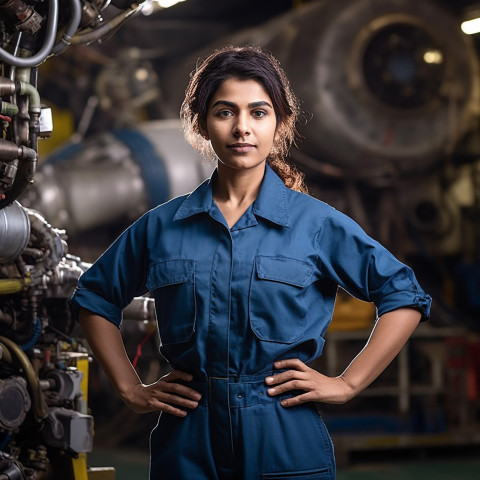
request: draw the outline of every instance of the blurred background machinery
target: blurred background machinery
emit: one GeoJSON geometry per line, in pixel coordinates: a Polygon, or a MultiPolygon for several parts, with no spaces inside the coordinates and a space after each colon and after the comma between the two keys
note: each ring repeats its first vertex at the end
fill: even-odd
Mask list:
{"type": "MultiPolygon", "coordinates": [[[[110,2],[78,0],[0,0],[0,103],[3,134],[0,140],[0,443],[1,447],[0,478],[77,479],[103,474],[86,468],[86,454],[93,448],[92,410],[97,420],[96,438],[110,445],[137,442],[140,429],[146,441],[146,423],[126,411],[113,395],[104,396],[109,387],[101,373],[93,369],[88,390],[88,351],[69,314],[67,303],[79,276],[126,226],[148,209],[172,197],[188,192],[209,175],[213,167],[197,156],[184,141],[177,116],[188,78],[198,58],[223,44],[257,44],[271,51],[282,63],[304,109],[300,146],[292,150],[290,160],[305,172],[311,193],[347,213],[415,270],[423,287],[435,297],[431,330],[419,332],[419,338],[384,377],[394,385],[372,391],[382,400],[360,400],[348,409],[395,409],[406,433],[449,432],[479,423],[480,364],[478,342],[480,303],[480,159],[478,43],[460,30],[462,20],[475,17],[476,2],[428,0],[329,0],[256,2],[252,1],[186,0],[168,9],[156,0],[140,5],[122,0],[110,2]],[[412,388],[406,377],[427,386],[412,388]],[[438,413],[435,422],[427,413],[438,413]],[[457,385],[454,393],[447,382],[457,385]]],[[[124,322],[128,349],[145,381],[153,380],[167,368],[157,353],[159,338],[154,334],[152,305],[148,299],[136,299],[124,316],[143,322],[124,322]]],[[[318,366],[338,375],[343,360],[339,341],[352,346],[370,329],[374,318],[369,308],[352,307],[341,295],[330,334],[332,347],[318,366]]],[[[461,437],[464,443],[480,441],[472,432],[461,437]]],[[[343,429],[334,411],[330,428],[343,429]]]]}

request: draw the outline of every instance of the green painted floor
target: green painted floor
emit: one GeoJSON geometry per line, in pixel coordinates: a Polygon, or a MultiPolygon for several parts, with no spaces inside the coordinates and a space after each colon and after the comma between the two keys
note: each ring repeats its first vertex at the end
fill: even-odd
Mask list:
{"type": "Polygon", "coordinates": [[[431,461],[383,465],[367,464],[359,466],[354,466],[347,469],[340,470],[337,475],[337,480],[435,480],[480,480],[480,460],[474,460],[454,461],[442,460],[440,461],[431,461]]]}
{"type": "MultiPolygon", "coordinates": [[[[480,452],[475,456],[459,459],[449,459],[405,461],[396,460],[389,463],[384,462],[353,465],[347,468],[341,468],[337,473],[337,480],[480,480],[480,452]]],[[[112,466],[116,468],[116,480],[148,480],[148,455],[142,452],[116,449],[117,450],[96,450],[88,455],[88,466],[112,466]]]]}

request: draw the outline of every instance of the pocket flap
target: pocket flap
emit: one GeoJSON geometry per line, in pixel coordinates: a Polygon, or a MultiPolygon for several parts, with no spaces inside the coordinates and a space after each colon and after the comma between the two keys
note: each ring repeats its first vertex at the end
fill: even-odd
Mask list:
{"type": "Polygon", "coordinates": [[[150,266],[146,287],[150,290],[153,290],[157,288],[186,282],[193,277],[195,268],[195,261],[191,260],[172,260],[164,262],[157,263],[150,266]]]}
{"type": "Polygon", "coordinates": [[[299,287],[304,287],[308,284],[313,272],[313,268],[308,264],[302,261],[285,257],[278,257],[256,256],[256,269],[258,277],[261,279],[271,280],[299,287]]]}

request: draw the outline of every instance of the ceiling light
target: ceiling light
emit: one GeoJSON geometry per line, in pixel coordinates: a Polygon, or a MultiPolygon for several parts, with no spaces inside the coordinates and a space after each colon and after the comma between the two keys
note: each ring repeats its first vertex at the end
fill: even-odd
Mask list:
{"type": "Polygon", "coordinates": [[[167,8],[172,7],[172,6],[186,0],[155,0],[158,4],[159,6],[163,8],[167,8]]]}
{"type": "Polygon", "coordinates": [[[143,15],[148,16],[162,9],[165,9],[171,7],[176,4],[186,0],[150,0],[144,2],[141,11],[143,15]]]}
{"type": "Polygon", "coordinates": [[[441,64],[443,61],[443,55],[441,51],[437,49],[429,49],[424,52],[423,59],[425,63],[432,64],[441,64]]]}
{"type": "Polygon", "coordinates": [[[470,35],[475,34],[480,32],[480,18],[476,18],[462,22],[461,27],[462,31],[466,34],[470,35]]]}

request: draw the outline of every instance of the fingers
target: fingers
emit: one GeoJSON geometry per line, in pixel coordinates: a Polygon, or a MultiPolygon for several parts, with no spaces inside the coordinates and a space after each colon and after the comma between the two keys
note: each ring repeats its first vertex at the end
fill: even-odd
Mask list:
{"type": "Polygon", "coordinates": [[[291,407],[310,402],[315,401],[315,400],[314,396],[312,392],[309,392],[304,394],[295,396],[287,399],[285,399],[280,402],[283,407],[291,407]]]}
{"type": "Polygon", "coordinates": [[[168,392],[172,394],[178,395],[197,402],[201,399],[202,395],[197,391],[191,388],[178,383],[172,383],[162,379],[153,386],[157,387],[153,389],[162,392],[168,392]]]}
{"type": "Polygon", "coordinates": [[[289,369],[285,371],[265,378],[266,385],[272,386],[266,392],[271,396],[276,396],[288,392],[302,390],[307,393],[302,393],[291,398],[285,399],[281,401],[281,406],[288,407],[316,400],[313,392],[315,385],[312,379],[312,374],[313,370],[300,360],[295,358],[274,362],[274,366],[278,369],[289,369]]]}
{"type": "Polygon", "coordinates": [[[164,411],[179,416],[186,416],[187,412],[183,408],[192,410],[197,408],[202,395],[197,391],[178,383],[173,383],[165,379],[161,379],[157,383],[150,386],[150,398],[151,406],[158,410],[164,411]]]}
{"type": "Polygon", "coordinates": [[[160,411],[184,418],[187,414],[187,410],[194,410],[199,406],[197,401],[187,399],[165,391],[153,391],[149,390],[145,395],[143,400],[139,399],[129,403],[129,405],[136,413],[144,413],[156,411],[160,411]]]}
{"type": "Polygon", "coordinates": [[[177,408],[169,404],[159,402],[157,408],[153,409],[156,411],[159,411],[171,414],[178,417],[182,417],[182,418],[187,416],[187,411],[177,408]]]}
{"type": "Polygon", "coordinates": [[[274,362],[274,367],[278,369],[290,369],[288,368],[295,369],[301,371],[307,371],[311,369],[303,362],[297,358],[290,358],[292,359],[287,359],[274,362]]]}
{"type": "Polygon", "coordinates": [[[286,382],[276,386],[268,389],[267,392],[270,396],[273,396],[285,393],[290,391],[297,390],[301,390],[309,392],[313,390],[313,386],[310,382],[301,380],[291,380],[293,381],[286,382]]]}
{"type": "Polygon", "coordinates": [[[155,384],[151,386],[153,390],[152,402],[155,402],[155,410],[159,410],[176,416],[183,417],[187,416],[187,412],[176,406],[192,410],[198,407],[198,403],[202,397],[200,393],[193,389],[176,382],[178,380],[189,382],[193,379],[193,375],[189,373],[178,370],[174,370],[161,379],[155,384]]]}
{"type": "Polygon", "coordinates": [[[174,370],[153,384],[147,385],[139,384],[133,389],[125,400],[132,410],[138,413],[144,413],[154,411],[162,411],[180,417],[185,417],[187,414],[187,410],[192,410],[197,408],[198,404],[202,397],[201,393],[177,381],[181,381],[188,382],[193,380],[193,375],[179,370],[174,370]]]}
{"type": "Polygon", "coordinates": [[[177,380],[181,380],[186,381],[188,382],[193,380],[193,375],[189,373],[179,370],[174,370],[169,373],[169,374],[166,375],[161,379],[167,382],[173,382],[177,380]]]}
{"type": "Polygon", "coordinates": [[[313,370],[298,359],[291,359],[282,361],[279,362],[275,362],[274,366],[277,368],[292,368],[284,372],[267,377],[264,381],[269,385],[275,385],[290,381],[295,379],[299,380],[303,380],[308,379],[312,371],[313,370]]]}

